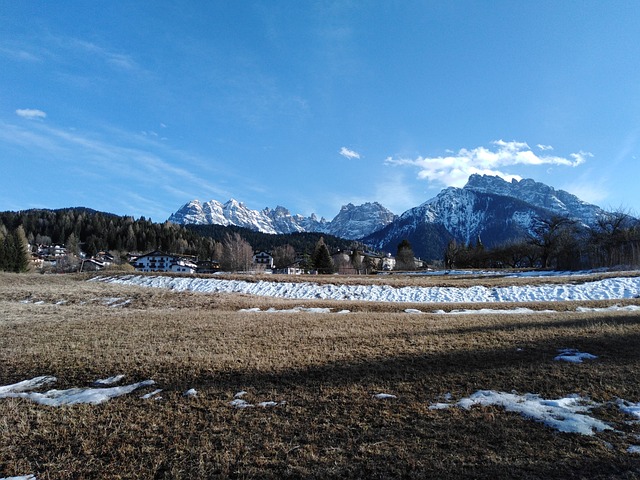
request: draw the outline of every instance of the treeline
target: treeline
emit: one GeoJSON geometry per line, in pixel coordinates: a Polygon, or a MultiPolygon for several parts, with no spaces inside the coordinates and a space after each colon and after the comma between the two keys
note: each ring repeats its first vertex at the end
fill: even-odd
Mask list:
{"type": "Polygon", "coordinates": [[[280,246],[289,245],[300,255],[311,255],[314,251],[319,240],[322,238],[324,242],[331,251],[340,250],[346,250],[353,247],[354,242],[327,234],[315,232],[299,232],[288,234],[270,234],[254,231],[246,228],[234,226],[208,225],[187,225],[185,228],[203,237],[209,238],[221,244],[226,239],[228,234],[238,234],[251,245],[254,250],[263,251],[271,251],[280,246]]]}
{"type": "Polygon", "coordinates": [[[135,252],[143,252],[157,249],[181,254],[200,255],[207,259],[213,251],[213,240],[202,237],[178,225],[169,222],[155,223],[142,217],[137,220],[129,216],[119,216],[83,208],[71,208],[55,210],[30,210],[15,212],[0,212],[0,223],[10,231],[21,226],[30,245],[64,245],[73,250],[81,250],[91,257],[100,251],[135,252]]]}
{"type": "MultiPolygon", "coordinates": [[[[221,249],[225,241],[242,239],[245,252],[256,250],[272,251],[289,246],[299,255],[312,255],[321,236],[331,250],[349,248],[351,241],[317,233],[296,233],[288,235],[270,235],[239,227],[210,225],[204,226],[183,226],[169,222],[155,223],[150,219],[116,215],[83,208],[69,208],[55,210],[37,209],[14,212],[0,212],[2,258],[12,256],[15,252],[16,236],[20,231],[20,242],[35,245],[64,245],[69,253],[77,255],[82,251],[90,257],[103,250],[122,253],[133,252],[143,253],[155,250],[160,250],[173,254],[197,256],[201,260],[223,261],[222,255],[230,254],[232,249],[221,249]]],[[[6,270],[15,270],[21,267],[7,264],[1,269],[6,270]]]]}
{"type": "Polygon", "coordinates": [[[565,217],[557,216],[545,219],[538,219],[527,237],[513,240],[489,249],[485,248],[479,238],[474,244],[460,244],[453,239],[449,242],[444,255],[444,263],[447,268],[536,268],[562,270],[572,270],[615,267],[640,267],[640,221],[625,212],[611,212],[599,218],[596,225],[589,228],[565,217]]]}

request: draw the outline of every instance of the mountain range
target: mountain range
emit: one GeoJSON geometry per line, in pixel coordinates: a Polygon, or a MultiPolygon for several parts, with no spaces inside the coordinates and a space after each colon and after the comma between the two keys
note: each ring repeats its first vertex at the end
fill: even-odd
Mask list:
{"type": "Polygon", "coordinates": [[[394,221],[396,216],[377,202],[355,206],[351,203],[342,207],[339,213],[330,222],[323,218],[319,218],[314,214],[307,217],[298,214],[292,215],[288,209],[278,205],[275,209],[266,208],[260,211],[250,209],[240,202],[232,199],[223,204],[215,200],[202,203],[198,200],[190,201],[169,217],[169,221],[180,224],[213,225],[233,225],[247,228],[264,233],[277,234],[284,234],[300,232],[321,232],[348,239],[356,239],[361,238],[383,228],[394,221]]]}
{"type": "Polygon", "coordinates": [[[571,218],[588,227],[594,225],[604,212],[600,207],[588,203],[569,193],[529,179],[506,181],[500,177],[473,174],[463,188],[447,187],[435,197],[397,216],[377,202],[356,206],[352,204],[344,205],[332,221],[314,216],[293,215],[284,207],[259,211],[249,209],[243,204],[231,199],[225,204],[213,200],[204,204],[195,199],[182,207],[168,219],[178,224],[205,224],[236,225],[267,233],[289,233],[307,231],[327,233],[343,238],[360,240],[367,245],[383,251],[395,252],[398,244],[404,239],[409,240],[416,255],[426,259],[440,259],[448,242],[452,239],[467,244],[481,239],[485,247],[490,247],[530,233],[537,219],[557,215],[571,218]]]}

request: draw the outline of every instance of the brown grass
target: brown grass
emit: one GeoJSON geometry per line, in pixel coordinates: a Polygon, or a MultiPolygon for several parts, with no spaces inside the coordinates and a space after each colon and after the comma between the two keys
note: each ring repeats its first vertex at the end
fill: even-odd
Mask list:
{"type": "MultiPolygon", "coordinates": [[[[158,402],[138,398],[150,388],[103,404],[53,408],[15,399],[0,400],[0,477],[33,473],[40,479],[118,478],[640,478],[640,457],[625,452],[630,443],[640,444],[640,426],[608,403],[620,398],[640,402],[640,315],[633,313],[575,313],[575,304],[542,304],[560,312],[519,315],[407,315],[403,308],[450,309],[450,305],[399,305],[362,302],[309,302],[255,298],[246,296],[185,293],[86,282],[82,276],[0,275],[0,386],[44,374],[58,376],[55,388],[85,386],[99,378],[125,373],[127,383],[152,378],[163,391],[158,402]],[[497,408],[430,410],[428,406],[450,392],[455,401],[480,389],[532,392],[550,399],[576,392],[605,404],[595,413],[617,429],[590,437],[561,433],[497,408]],[[284,308],[302,305],[351,309],[351,314],[277,313],[241,313],[237,309],[258,306],[284,308]],[[558,348],[572,347],[598,355],[597,361],[576,365],[552,361],[558,348]],[[228,406],[235,393],[246,389],[248,401],[286,401],[279,407],[238,410],[228,406]],[[379,401],[371,397],[380,391],[397,395],[397,400],[379,401]],[[112,297],[130,300],[124,307],[112,307],[107,304],[112,297]],[[198,397],[181,396],[189,387],[198,389],[198,397]]],[[[602,307],[612,302],[591,302],[602,307]]]]}

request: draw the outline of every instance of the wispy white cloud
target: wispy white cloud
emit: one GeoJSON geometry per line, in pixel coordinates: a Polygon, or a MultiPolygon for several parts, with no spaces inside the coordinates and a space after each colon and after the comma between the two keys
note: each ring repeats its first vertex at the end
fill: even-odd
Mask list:
{"type": "Polygon", "coordinates": [[[13,60],[23,61],[30,62],[38,62],[42,59],[39,56],[31,52],[27,51],[27,49],[17,46],[10,47],[4,46],[0,46],[0,55],[13,60]]]}
{"type": "Polygon", "coordinates": [[[526,142],[496,140],[492,144],[492,148],[480,146],[473,149],[462,149],[455,153],[439,157],[397,158],[389,157],[385,160],[385,164],[395,166],[410,166],[418,168],[418,178],[440,183],[449,186],[462,187],[470,175],[475,174],[498,176],[508,181],[522,179],[519,175],[502,171],[506,167],[525,165],[531,166],[550,165],[576,167],[586,162],[587,158],[593,156],[588,152],[571,153],[568,157],[549,155],[539,155],[533,152],[526,142]]]}
{"type": "Polygon", "coordinates": [[[69,51],[74,52],[83,56],[88,54],[95,58],[100,58],[107,64],[114,68],[122,70],[138,70],[139,66],[131,56],[123,53],[113,51],[107,48],[97,44],[76,38],[58,37],[58,41],[61,46],[69,51]]]}
{"type": "Polygon", "coordinates": [[[19,116],[26,119],[42,119],[46,118],[47,114],[43,111],[38,109],[18,109],[14,112],[19,116]]]}
{"type": "Polygon", "coordinates": [[[346,147],[342,147],[339,152],[339,154],[348,159],[360,159],[361,155],[357,152],[346,147]]]}
{"type": "Polygon", "coordinates": [[[553,147],[549,145],[537,144],[537,148],[542,151],[551,151],[554,149],[553,147]]]}
{"type": "Polygon", "coordinates": [[[58,162],[59,169],[70,171],[98,171],[114,179],[123,176],[136,187],[152,188],[157,191],[157,185],[176,184],[190,185],[192,191],[205,192],[210,195],[224,192],[197,173],[207,163],[192,153],[170,148],[160,141],[111,129],[108,138],[95,133],[72,131],[50,126],[44,123],[34,123],[28,128],[0,121],[0,141],[7,145],[17,145],[26,151],[30,151],[39,158],[47,158],[53,162],[58,162]]]}

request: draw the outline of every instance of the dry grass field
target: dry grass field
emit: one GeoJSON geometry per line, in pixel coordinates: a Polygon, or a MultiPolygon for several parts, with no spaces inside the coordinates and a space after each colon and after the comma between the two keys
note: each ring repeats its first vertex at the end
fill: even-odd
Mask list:
{"type": "MultiPolygon", "coordinates": [[[[409,315],[402,310],[417,305],[364,302],[302,301],[166,291],[85,281],[87,277],[0,274],[0,386],[44,375],[57,376],[56,389],[84,387],[99,379],[123,373],[125,384],[151,379],[157,384],[97,405],[44,406],[22,398],[0,398],[0,477],[33,474],[39,479],[230,478],[608,478],[640,479],[640,455],[628,452],[629,445],[640,445],[640,423],[615,405],[617,398],[640,403],[640,312],[575,312],[576,302],[520,305],[538,310],[553,309],[557,312],[514,315],[409,315]],[[602,404],[590,413],[614,428],[591,436],[562,432],[497,407],[430,409],[430,405],[451,397],[454,402],[483,389],[534,394],[553,399],[576,393],[602,404]],[[351,313],[252,313],[237,310],[253,307],[286,309],[301,305],[348,309],[351,313]],[[559,349],[567,347],[598,355],[598,359],[580,364],[553,361],[559,349]],[[229,405],[239,391],[255,408],[238,409],[229,405]],[[139,398],[157,387],[164,391],[152,399],[139,398]],[[377,393],[390,393],[398,398],[375,399],[377,393]],[[278,403],[271,407],[258,407],[264,400],[278,403]],[[197,396],[183,396],[191,387],[197,390],[197,396]]],[[[452,279],[445,280],[458,286],[476,281],[485,284],[523,283],[523,279],[452,279]]],[[[425,282],[442,285],[442,278],[419,279],[393,276],[384,283],[425,282]]],[[[640,303],[636,300],[589,302],[589,306],[640,303]]],[[[461,308],[465,306],[433,304],[433,309],[461,308]]],[[[513,308],[513,303],[482,307],[513,308]]]]}

